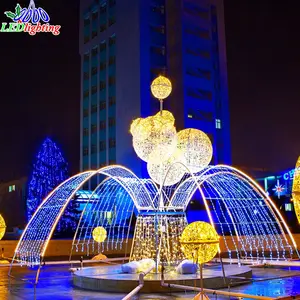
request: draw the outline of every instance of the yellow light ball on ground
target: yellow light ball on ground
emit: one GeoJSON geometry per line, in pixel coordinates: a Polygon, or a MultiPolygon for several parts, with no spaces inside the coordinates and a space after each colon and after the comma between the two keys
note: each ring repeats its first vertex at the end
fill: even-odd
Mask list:
{"type": "Polygon", "coordinates": [[[216,231],[212,225],[208,223],[199,221],[200,222],[194,222],[188,225],[184,230],[180,239],[180,242],[182,246],[182,250],[184,254],[188,259],[192,260],[201,264],[208,262],[214,258],[218,251],[219,247],[219,237],[216,231]]]}
{"type": "Polygon", "coordinates": [[[2,215],[0,215],[0,240],[4,237],[6,230],[6,224],[4,218],[3,219],[2,215]]]}
{"type": "Polygon", "coordinates": [[[96,227],[95,229],[94,227],[92,234],[93,238],[96,242],[101,243],[105,241],[107,237],[107,232],[105,228],[103,227],[96,227]]]}
{"type": "Polygon", "coordinates": [[[182,151],[185,165],[189,168],[192,173],[196,173],[200,171],[205,167],[208,166],[212,158],[213,152],[212,144],[208,136],[203,132],[197,129],[186,129],[181,131],[177,134],[178,142],[177,148],[182,151]]]}
{"type": "Polygon", "coordinates": [[[169,79],[163,76],[159,76],[155,79],[154,79],[151,85],[151,91],[154,97],[160,100],[162,100],[166,98],[171,94],[172,90],[172,85],[169,79]]]}

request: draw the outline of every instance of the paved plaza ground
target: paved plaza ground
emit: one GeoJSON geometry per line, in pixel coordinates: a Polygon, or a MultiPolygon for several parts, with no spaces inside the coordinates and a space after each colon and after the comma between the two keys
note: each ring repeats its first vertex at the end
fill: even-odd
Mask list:
{"type": "MultiPolygon", "coordinates": [[[[96,300],[100,299],[117,300],[121,299],[125,295],[119,294],[107,294],[81,290],[77,289],[72,286],[72,275],[69,270],[69,266],[45,266],[42,271],[39,283],[35,292],[32,284],[15,280],[11,281],[11,290],[9,290],[9,281],[7,275],[8,267],[0,267],[0,300],[6,300],[10,299],[17,300],[30,299],[44,300],[48,299],[55,300],[96,300]]],[[[300,294],[300,268],[282,268],[278,269],[272,268],[256,268],[252,270],[255,282],[241,286],[231,288],[232,291],[242,292],[248,294],[269,296],[274,298],[283,296],[300,294]]],[[[154,294],[141,294],[134,299],[151,300],[149,299],[158,300],[193,299],[195,294],[189,293],[173,293],[169,293],[160,295],[154,294]]],[[[13,269],[13,274],[21,278],[33,278],[33,273],[24,268],[17,267],[13,269]]],[[[211,299],[230,299],[227,297],[211,296],[211,299]]]]}

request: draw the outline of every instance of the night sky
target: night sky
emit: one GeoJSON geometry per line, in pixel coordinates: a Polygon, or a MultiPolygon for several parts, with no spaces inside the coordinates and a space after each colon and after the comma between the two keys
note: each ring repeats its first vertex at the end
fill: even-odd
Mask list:
{"type": "MultiPolygon", "coordinates": [[[[300,152],[300,124],[299,120],[300,108],[299,86],[300,74],[300,54],[298,12],[295,1],[285,1],[285,5],[264,0],[225,0],[225,8],[229,88],[232,136],[232,156],[234,165],[246,167],[258,167],[276,170],[284,170],[293,166],[300,152]]],[[[70,172],[75,174],[79,170],[80,78],[80,59],[78,46],[79,26],[79,1],[69,0],[60,1],[36,0],[36,5],[44,7],[51,17],[51,24],[57,24],[62,26],[60,37],[42,33],[33,36],[23,33],[0,33],[0,84],[1,88],[0,103],[0,139],[1,143],[0,162],[0,180],[8,180],[30,174],[31,165],[40,144],[46,136],[52,137],[62,149],[70,165],[70,172]]],[[[14,9],[15,1],[1,0],[0,5],[0,22],[7,22],[4,11],[14,9]]],[[[29,1],[19,1],[22,7],[27,7],[29,1]]]]}

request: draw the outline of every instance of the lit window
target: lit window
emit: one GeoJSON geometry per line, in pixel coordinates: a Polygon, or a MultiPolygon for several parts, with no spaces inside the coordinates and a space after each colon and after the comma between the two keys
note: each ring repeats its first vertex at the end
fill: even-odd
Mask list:
{"type": "Polygon", "coordinates": [[[15,185],[11,185],[10,187],[9,185],[9,192],[12,192],[16,190],[16,189],[15,185]]]}
{"type": "Polygon", "coordinates": [[[193,118],[192,114],[188,114],[188,118],[193,118]]]}
{"type": "Polygon", "coordinates": [[[216,119],[216,127],[217,129],[221,129],[221,120],[220,119],[216,119]]]}
{"type": "Polygon", "coordinates": [[[292,204],[290,203],[286,203],[285,206],[285,211],[292,211],[292,204]]]}

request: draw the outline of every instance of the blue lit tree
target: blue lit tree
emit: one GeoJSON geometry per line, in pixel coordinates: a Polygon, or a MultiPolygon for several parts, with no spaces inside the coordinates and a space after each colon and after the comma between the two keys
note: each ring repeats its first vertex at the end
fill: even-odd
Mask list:
{"type": "MultiPolygon", "coordinates": [[[[37,155],[33,168],[31,179],[28,186],[27,212],[28,222],[36,210],[45,197],[56,187],[68,178],[68,165],[57,145],[49,138],[46,138],[41,147],[37,155]]],[[[78,209],[78,205],[75,201],[71,201],[58,225],[57,229],[59,233],[74,231],[76,227],[79,213],[78,209]]]]}

